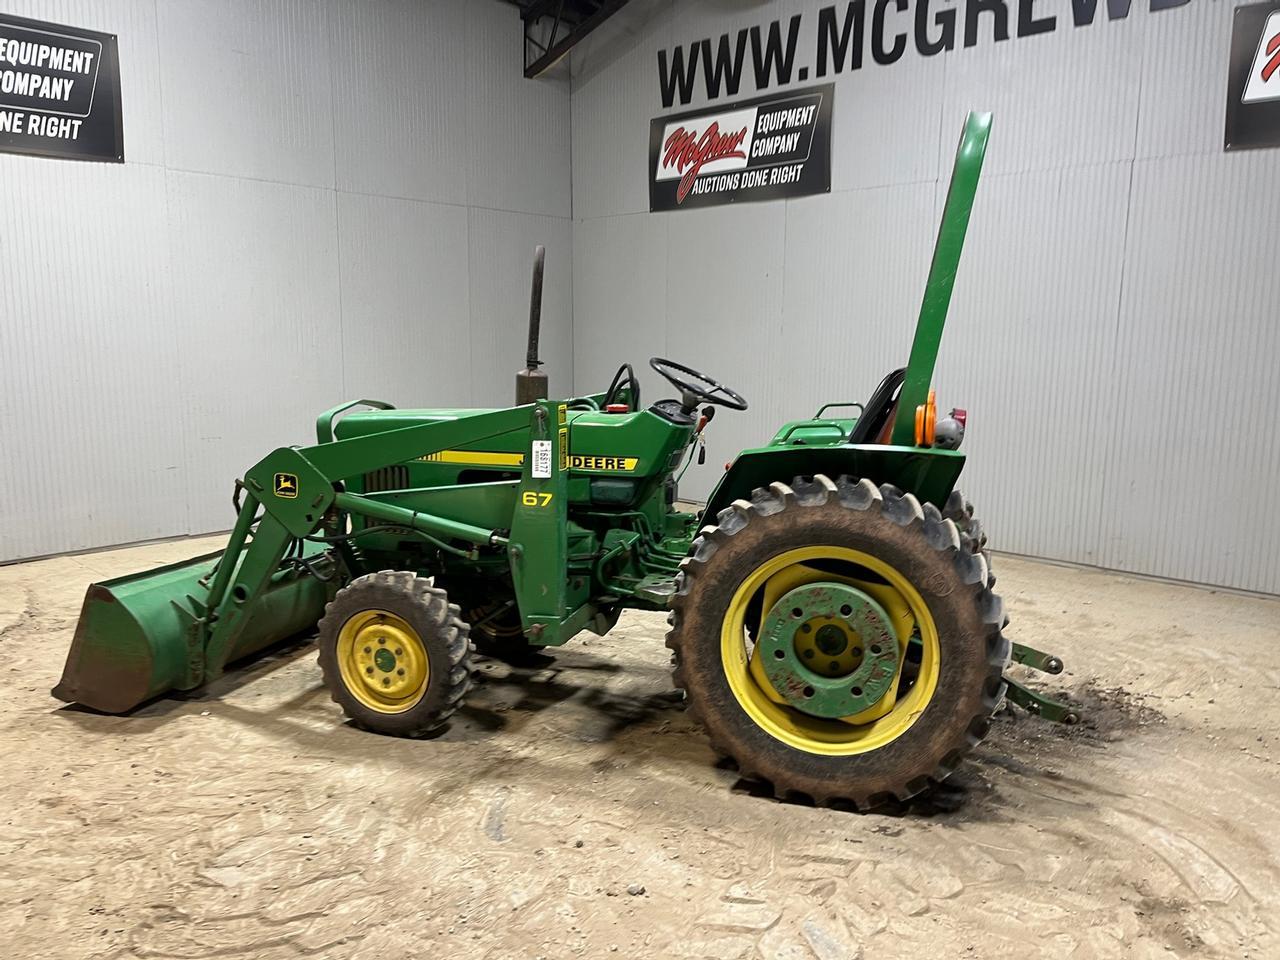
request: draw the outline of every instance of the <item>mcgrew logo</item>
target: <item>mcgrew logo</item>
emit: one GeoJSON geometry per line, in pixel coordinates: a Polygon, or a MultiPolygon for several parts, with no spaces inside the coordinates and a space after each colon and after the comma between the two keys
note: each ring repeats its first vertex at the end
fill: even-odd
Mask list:
{"type": "Polygon", "coordinates": [[[692,131],[680,126],[665,139],[662,168],[673,168],[682,174],[677,190],[677,203],[684,200],[703,167],[714,162],[729,159],[747,159],[741,147],[748,134],[749,125],[731,133],[721,133],[718,122],[713,119],[699,137],[695,127],[692,131]]]}
{"type": "Polygon", "coordinates": [[[1280,12],[1273,12],[1267,18],[1251,68],[1242,98],[1243,103],[1253,103],[1280,99],[1280,12]]]}

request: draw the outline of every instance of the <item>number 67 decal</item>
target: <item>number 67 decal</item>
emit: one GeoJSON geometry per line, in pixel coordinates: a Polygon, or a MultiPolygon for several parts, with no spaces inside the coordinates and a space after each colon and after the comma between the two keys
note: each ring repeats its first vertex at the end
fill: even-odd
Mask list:
{"type": "Polygon", "coordinates": [[[549,505],[553,498],[553,494],[549,492],[527,491],[522,493],[521,501],[524,506],[537,507],[545,507],[549,505]]]}

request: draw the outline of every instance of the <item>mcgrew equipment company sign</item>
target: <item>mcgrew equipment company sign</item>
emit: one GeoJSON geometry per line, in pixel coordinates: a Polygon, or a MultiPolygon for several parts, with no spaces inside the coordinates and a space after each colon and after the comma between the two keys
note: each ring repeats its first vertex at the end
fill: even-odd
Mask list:
{"type": "Polygon", "coordinates": [[[1242,6],[1234,10],[1224,143],[1227,150],[1280,147],[1280,0],[1242,6]]]}
{"type": "Polygon", "coordinates": [[[0,14],[0,151],[75,159],[122,162],[124,158],[116,36],[0,14]]]}
{"type": "Polygon", "coordinates": [[[833,85],[789,91],[709,109],[652,119],[650,135],[650,211],[664,211],[700,206],[791,197],[830,191],[830,152],[833,85]]]}

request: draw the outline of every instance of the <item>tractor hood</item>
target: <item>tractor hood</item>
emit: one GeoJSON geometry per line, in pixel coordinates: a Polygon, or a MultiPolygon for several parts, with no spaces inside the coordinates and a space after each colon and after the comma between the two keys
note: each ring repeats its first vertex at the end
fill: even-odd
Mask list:
{"type": "MultiPolygon", "coordinates": [[[[689,440],[693,426],[674,423],[648,410],[624,413],[566,409],[563,414],[568,433],[569,465],[573,473],[622,475],[632,477],[647,477],[670,470],[689,440]]],[[[426,462],[495,470],[520,469],[530,446],[530,430],[524,427],[421,457],[426,462]]],[[[492,412],[485,408],[444,408],[436,409],[382,409],[352,413],[336,423],[335,438],[342,440],[435,422],[460,420],[492,412]]]]}

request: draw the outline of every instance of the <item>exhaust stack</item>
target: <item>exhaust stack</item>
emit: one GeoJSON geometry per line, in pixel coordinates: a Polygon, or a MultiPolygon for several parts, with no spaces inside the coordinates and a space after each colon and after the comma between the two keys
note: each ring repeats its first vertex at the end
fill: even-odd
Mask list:
{"type": "Polygon", "coordinates": [[[530,308],[526,368],[516,374],[516,405],[523,405],[548,397],[548,375],[539,369],[541,362],[538,358],[545,252],[544,245],[537,245],[535,249],[530,308]]]}

